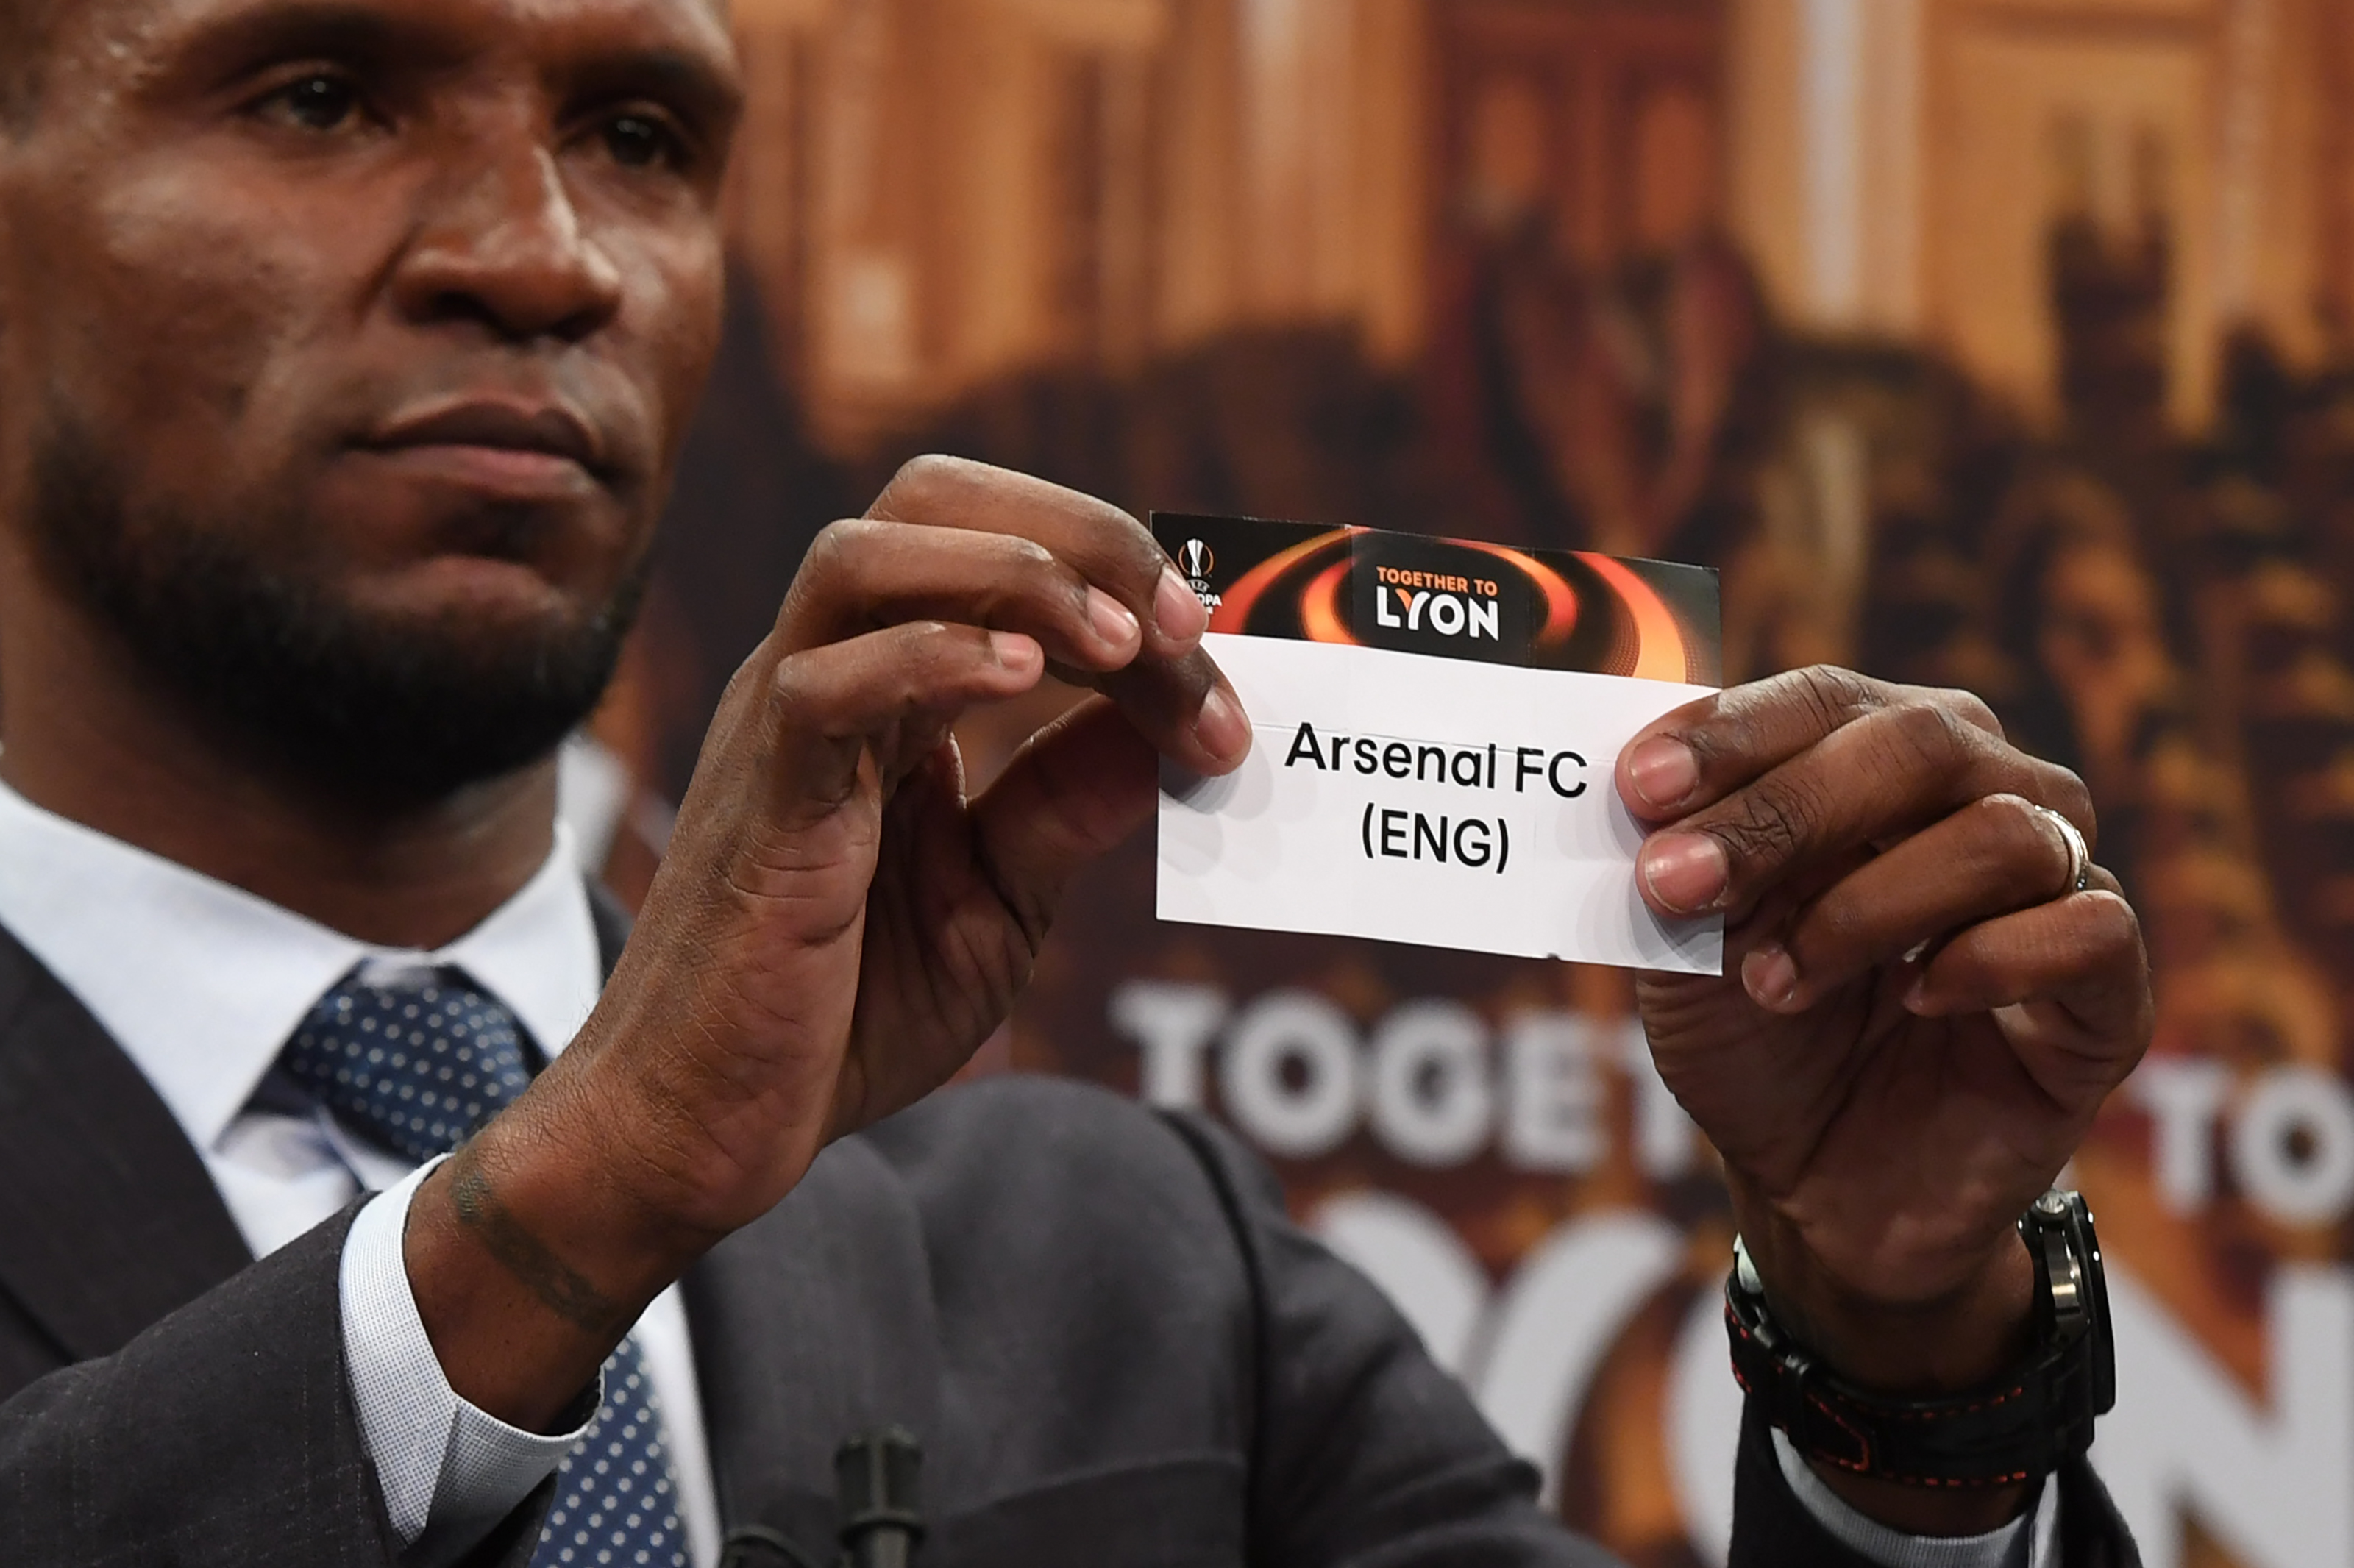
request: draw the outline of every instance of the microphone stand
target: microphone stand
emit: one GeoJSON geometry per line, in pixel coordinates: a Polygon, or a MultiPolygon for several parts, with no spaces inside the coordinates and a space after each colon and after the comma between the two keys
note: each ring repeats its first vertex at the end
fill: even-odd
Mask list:
{"type": "Polygon", "coordinates": [[[835,1467],[843,1568],[909,1568],[925,1531],[920,1510],[921,1448],[912,1433],[894,1425],[846,1440],[836,1452],[835,1467]]]}

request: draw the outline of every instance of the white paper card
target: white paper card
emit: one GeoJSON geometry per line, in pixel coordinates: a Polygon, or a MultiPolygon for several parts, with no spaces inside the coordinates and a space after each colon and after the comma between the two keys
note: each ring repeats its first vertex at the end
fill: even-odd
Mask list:
{"type": "Polygon", "coordinates": [[[1158,915],[1172,921],[1356,937],[1437,947],[1711,975],[1722,972],[1722,920],[1662,921],[1636,891],[1635,855],[1643,835],[1617,797],[1613,770],[1623,746],[1649,721],[1710,690],[1666,681],[1469,662],[1379,648],[1214,632],[1204,645],[1231,679],[1255,726],[1255,750],[1236,774],[1211,780],[1166,770],[1159,807],[1158,915]]]}

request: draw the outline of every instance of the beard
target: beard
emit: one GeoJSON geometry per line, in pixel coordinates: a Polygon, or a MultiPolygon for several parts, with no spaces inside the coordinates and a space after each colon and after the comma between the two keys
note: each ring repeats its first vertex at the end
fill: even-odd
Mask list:
{"type": "Polygon", "coordinates": [[[429,618],[373,614],[270,557],[264,546],[183,515],[133,515],[113,466],[69,427],[53,423],[32,467],[33,534],[47,570],[112,634],[147,677],[176,695],[199,720],[257,758],[336,799],[371,807],[420,808],[546,758],[593,712],[610,682],[651,575],[651,556],[640,558],[605,603],[568,622],[495,627],[457,612],[429,618]]]}

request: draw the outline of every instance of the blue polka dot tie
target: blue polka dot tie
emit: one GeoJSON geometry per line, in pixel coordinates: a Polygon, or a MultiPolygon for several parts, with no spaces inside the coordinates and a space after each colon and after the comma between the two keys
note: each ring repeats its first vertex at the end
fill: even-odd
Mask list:
{"type": "MultiPolygon", "coordinates": [[[[419,1162],[447,1152],[521,1094],[530,1082],[534,1061],[515,1015],[456,969],[418,970],[379,980],[355,971],[319,1001],[299,1026],[279,1064],[288,1076],[355,1133],[419,1162]]],[[[671,1456],[656,1393],[634,1340],[625,1339],[603,1368],[603,1401],[593,1423],[559,1467],[557,1495],[533,1560],[534,1568],[686,1568],[671,1456]]]]}

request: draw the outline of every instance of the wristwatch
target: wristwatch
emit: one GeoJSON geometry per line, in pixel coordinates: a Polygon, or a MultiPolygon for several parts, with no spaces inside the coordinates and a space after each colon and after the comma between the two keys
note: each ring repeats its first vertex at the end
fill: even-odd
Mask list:
{"type": "Polygon", "coordinates": [[[1911,1401],[1866,1392],[1834,1374],[1775,1320],[1744,1245],[1736,1237],[1725,1308],[1735,1379],[1801,1454],[1859,1475],[1912,1485],[1944,1488],[2001,1485],[2037,1479],[2090,1447],[2095,1418],[2110,1411],[2116,1396],[2114,1350],[2103,1267],[2092,1214],[2079,1192],[2053,1189],[2037,1200],[2017,1224],[2035,1268],[2035,1345],[2020,1366],[1988,1385],[1961,1394],[1911,1401]]]}

